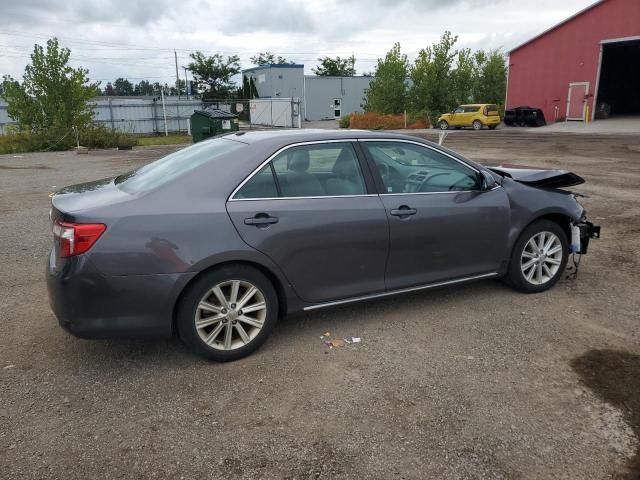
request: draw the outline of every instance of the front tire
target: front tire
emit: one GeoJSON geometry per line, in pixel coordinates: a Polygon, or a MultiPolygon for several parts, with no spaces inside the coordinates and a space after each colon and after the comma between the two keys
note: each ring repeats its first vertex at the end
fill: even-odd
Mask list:
{"type": "Polygon", "coordinates": [[[536,293],[546,291],[555,285],[564,272],[568,257],[568,241],[565,233],[561,226],[554,222],[547,220],[540,220],[533,223],[524,230],[516,242],[512,252],[509,268],[506,279],[511,286],[524,293],[536,293]]]}
{"type": "Polygon", "coordinates": [[[233,361],[247,356],[263,344],[273,329],[278,317],[278,301],[275,289],[269,280],[258,270],[246,265],[229,265],[205,273],[190,286],[181,299],[176,312],[177,329],[182,341],[195,352],[215,361],[233,361]]]}
{"type": "Polygon", "coordinates": [[[474,120],[476,121],[473,121],[472,126],[473,130],[478,131],[482,129],[482,122],[478,120],[474,120]]]}
{"type": "Polygon", "coordinates": [[[449,125],[447,121],[443,120],[442,119],[439,123],[439,128],[442,130],[447,130],[449,129],[449,125]]]}

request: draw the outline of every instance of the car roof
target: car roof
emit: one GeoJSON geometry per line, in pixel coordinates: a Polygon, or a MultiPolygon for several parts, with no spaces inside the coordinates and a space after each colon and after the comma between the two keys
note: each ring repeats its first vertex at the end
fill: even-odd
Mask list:
{"type": "Polygon", "coordinates": [[[461,104],[460,106],[478,107],[490,105],[496,105],[492,103],[484,103],[482,104],[461,104]]]}
{"type": "Polygon", "coordinates": [[[346,130],[330,129],[285,129],[281,130],[269,130],[241,131],[223,136],[227,139],[249,144],[257,144],[261,143],[270,144],[280,144],[284,145],[308,141],[364,139],[386,139],[393,138],[418,141],[425,141],[412,136],[395,133],[350,129],[346,130]]]}

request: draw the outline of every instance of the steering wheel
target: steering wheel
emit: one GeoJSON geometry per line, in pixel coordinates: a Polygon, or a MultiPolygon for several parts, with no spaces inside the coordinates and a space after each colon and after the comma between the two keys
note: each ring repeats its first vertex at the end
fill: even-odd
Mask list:
{"type": "Polygon", "coordinates": [[[469,178],[468,177],[464,177],[453,184],[448,188],[448,191],[464,190],[468,190],[468,186],[466,185],[458,185],[464,182],[468,182],[469,178]],[[457,187],[459,186],[460,188],[457,187]]]}
{"type": "Polygon", "coordinates": [[[441,172],[439,173],[435,173],[426,177],[420,184],[417,190],[415,191],[420,192],[422,192],[429,191],[429,190],[424,188],[429,186],[429,182],[435,178],[436,177],[445,175],[449,175],[451,173],[445,172],[441,172]]]}

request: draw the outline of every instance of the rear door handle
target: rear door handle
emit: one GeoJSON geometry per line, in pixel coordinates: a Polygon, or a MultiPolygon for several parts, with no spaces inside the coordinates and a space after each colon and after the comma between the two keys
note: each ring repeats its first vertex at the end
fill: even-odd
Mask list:
{"type": "Polygon", "coordinates": [[[405,205],[401,205],[398,209],[392,209],[389,214],[400,217],[405,217],[417,214],[417,210],[413,208],[411,208],[405,205]]]}
{"type": "Polygon", "coordinates": [[[254,217],[244,219],[244,225],[264,226],[274,224],[280,220],[276,217],[272,217],[265,214],[258,214],[254,217]]]}

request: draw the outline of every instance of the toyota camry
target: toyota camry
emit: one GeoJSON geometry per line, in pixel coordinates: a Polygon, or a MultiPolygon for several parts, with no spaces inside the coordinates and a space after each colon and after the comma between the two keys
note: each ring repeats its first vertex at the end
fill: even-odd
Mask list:
{"type": "Polygon", "coordinates": [[[573,172],[506,166],[487,168],[441,146],[419,138],[378,132],[298,130],[294,131],[240,132],[200,142],[118,177],[67,187],[52,195],[51,214],[53,245],[46,270],[50,304],[62,327],[78,337],[91,338],[142,335],[178,335],[194,351],[217,361],[238,359],[251,353],[266,340],[279,318],[295,313],[383,297],[499,277],[521,292],[539,294],[560,280],[570,255],[586,254],[590,238],[599,237],[599,228],[586,220],[585,211],[569,188],[584,181],[573,172]]]}

